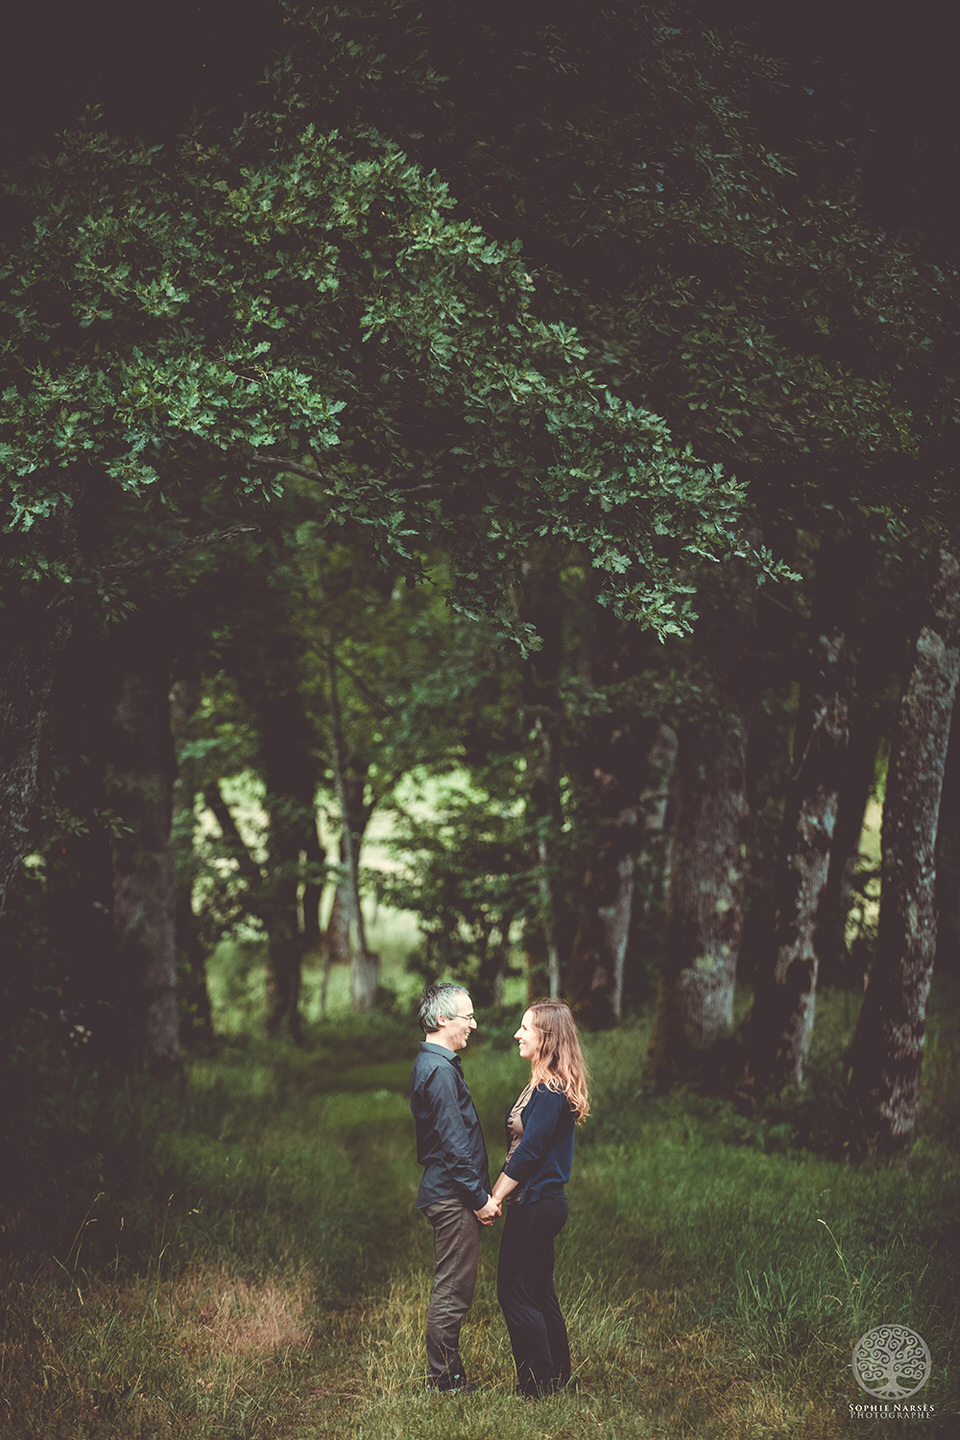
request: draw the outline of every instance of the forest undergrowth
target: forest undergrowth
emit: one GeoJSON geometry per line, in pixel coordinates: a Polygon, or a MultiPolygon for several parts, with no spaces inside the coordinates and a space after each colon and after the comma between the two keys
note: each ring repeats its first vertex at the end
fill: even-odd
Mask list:
{"type": "MultiPolygon", "coordinates": [[[[484,1234],[477,1296],[464,1331],[464,1355],[478,1390],[469,1397],[440,1398],[425,1391],[422,1335],[429,1290],[431,1232],[412,1208],[418,1176],[405,1086],[417,1035],[399,1021],[384,1016],[317,1025],[303,1050],[240,1037],[189,1063],[181,1095],[163,1100],[128,1092],[122,1159],[104,1154],[102,1187],[85,1197],[60,1189],[61,1229],[45,1249],[26,1216],[5,1235],[0,1356],[0,1435],[5,1440],[449,1440],[582,1440],[847,1439],[854,1436],[960,1435],[958,1057],[953,1005],[933,1010],[921,1131],[908,1164],[889,1168],[844,1158],[831,1136],[833,1074],[850,1018],[846,998],[827,995],[821,1004],[809,1094],[761,1114],[720,1098],[650,1095],[645,1079],[646,1022],[587,1039],[595,1109],[580,1138],[567,1227],[559,1245],[558,1286],[571,1331],[575,1378],[564,1395],[533,1404],[515,1398],[508,1338],[494,1295],[498,1232],[484,1234]],[[924,1417],[871,1419],[856,1407],[879,1403],[855,1385],[851,1349],[862,1334],[887,1321],[907,1325],[925,1339],[933,1362],[930,1380],[914,1398],[924,1417]]],[[[505,1020],[491,1018],[463,1058],[495,1167],[501,1159],[502,1118],[524,1076],[505,1020]]]]}

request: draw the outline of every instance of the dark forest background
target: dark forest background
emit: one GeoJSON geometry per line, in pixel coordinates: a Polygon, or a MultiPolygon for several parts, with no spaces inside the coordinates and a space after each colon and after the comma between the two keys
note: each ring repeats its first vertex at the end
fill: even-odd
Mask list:
{"type": "MultiPolygon", "coordinates": [[[[874,12],[862,5],[490,4],[479,10],[408,0],[301,5],[41,5],[9,17],[2,67],[2,568],[0,572],[0,1028],[4,1049],[2,1243],[11,1265],[50,1249],[80,1267],[71,1239],[94,1194],[151,1215],[171,1166],[165,1134],[216,1128],[215,1107],[285,1133],[298,1102],[343,1085],[399,1096],[414,990],[439,974],[467,982],[486,1027],[490,1113],[517,1004],[542,993],[569,999],[590,1042],[601,1086],[594,1181],[661,1121],[665,1173],[683,1174],[679,1137],[885,1176],[887,1208],[914,1204],[923,1255],[956,1238],[941,1198],[955,1164],[960,928],[960,618],[958,117],[948,8],[874,12]],[[245,1089],[269,1072],[272,1102],[245,1089]]],[[[818,1320],[797,1340],[773,1259],[757,1281],[738,1267],[739,1317],[767,1315],[783,1354],[812,1355],[818,1320]]],[[[327,1164],[366,1194],[374,1180],[351,1149],[364,1115],[330,1128],[327,1164]]],[[[941,1300],[912,1290],[900,1319],[945,1334],[941,1300]]],[[[774,1180],[771,1168],[732,1179],[722,1207],[774,1180]]],[[[347,1223],[310,1244],[372,1249],[347,1223]]],[[[224,1211],[260,1202],[223,1192],[224,1211]]],[[[847,1330],[874,1317],[845,1308],[847,1330]]]]}

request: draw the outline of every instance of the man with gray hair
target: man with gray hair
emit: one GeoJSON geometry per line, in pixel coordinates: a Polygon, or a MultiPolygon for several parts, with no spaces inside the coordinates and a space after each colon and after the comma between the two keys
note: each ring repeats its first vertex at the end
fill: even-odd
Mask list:
{"type": "Polygon", "coordinates": [[[432,1225],[434,1241],[434,1282],[427,1315],[426,1340],[430,1387],[444,1393],[463,1393],[470,1390],[459,1353],[460,1327],[474,1295],[482,1225],[493,1225],[501,1209],[492,1199],[485,1144],[476,1111],[463,1075],[459,1056],[476,1024],[470,995],[464,987],[446,982],[426,988],[418,1006],[418,1020],[424,1035],[411,1071],[411,1109],[415,1119],[418,1162],[424,1167],[416,1202],[432,1225]]]}

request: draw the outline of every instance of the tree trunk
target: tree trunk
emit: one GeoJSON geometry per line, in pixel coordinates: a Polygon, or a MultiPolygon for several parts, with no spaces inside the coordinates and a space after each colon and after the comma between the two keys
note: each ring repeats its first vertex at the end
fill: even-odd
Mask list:
{"type": "Polygon", "coordinates": [[[635,871],[634,900],[628,951],[635,955],[637,962],[627,967],[624,977],[623,1000],[625,1005],[639,1006],[650,999],[655,990],[655,978],[662,969],[665,898],[670,884],[670,847],[668,842],[671,788],[676,765],[677,734],[669,725],[659,724],[647,757],[647,783],[639,798],[641,821],[635,871]]]}
{"type": "Polygon", "coordinates": [[[578,820],[591,845],[581,889],[579,921],[569,964],[568,991],[585,1023],[595,1028],[617,1024],[622,1017],[624,978],[633,904],[636,855],[641,843],[644,816],[642,798],[650,787],[650,755],[659,732],[658,721],[629,713],[614,688],[635,674],[646,638],[633,626],[599,610],[592,644],[591,665],[593,685],[611,696],[606,709],[588,722],[587,736],[581,751],[581,774],[590,796],[578,820]]]}
{"type": "MultiPolygon", "coordinates": [[[[212,1013],[206,975],[206,953],[200,938],[193,906],[194,846],[196,827],[195,803],[198,790],[197,767],[193,760],[181,759],[174,784],[173,802],[174,806],[175,925],[179,1000],[181,1020],[181,1038],[185,1044],[209,1042],[213,1037],[212,1013]]],[[[180,679],[171,689],[172,716],[175,735],[183,731],[199,704],[200,686],[195,679],[180,679]]]]}
{"type": "Polygon", "coordinates": [[[46,890],[44,902],[49,965],[58,979],[63,1018],[74,1036],[81,1038],[85,1055],[95,1067],[130,1064],[130,1035],[125,1004],[126,979],[119,966],[113,920],[112,840],[105,817],[109,810],[105,788],[112,738],[111,709],[115,696],[115,675],[107,667],[104,640],[92,623],[78,622],[62,658],[50,696],[44,746],[56,758],[57,778],[53,797],[60,814],[71,818],[45,850],[46,890]]]}
{"type": "Polygon", "coordinates": [[[347,903],[350,926],[350,993],[353,1010],[362,1012],[372,1009],[376,1003],[380,974],[379,955],[368,948],[359,885],[359,858],[361,841],[369,815],[364,803],[365,771],[348,770],[345,740],[340,703],[335,646],[331,635],[328,639],[328,666],[335,777],[341,813],[341,839],[343,863],[344,896],[347,903]]]}
{"type": "Polygon", "coordinates": [[[315,736],[297,684],[297,657],[288,647],[289,638],[278,633],[270,666],[255,690],[252,676],[237,672],[259,729],[259,765],[265,786],[264,806],[268,817],[267,851],[262,880],[254,905],[267,934],[266,1024],[269,1035],[287,1034],[296,1045],[303,1041],[302,1022],[299,1010],[305,942],[301,921],[302,857],[316,852],[316,779],[315,736]]]}
{"type": "Polygon", "coordinates": [[[477,936],[477,949],[480,959],[477,975],[471,986],[471,994],[477,1006],[501,1008],[503,1004],[505,980],[509,956],[510,938],[515,918],[513,914],[508,913],[482,936],[477,936]]]}
{"type": "Polygon", "coordinates": [[[960,706],[955,705],[952,722],[939,815],[936,854],[936,885],[937,941],[935,968],[938,974],[960,979],[960,706]]]}
{"type": "Polygon", "coordinates": [[[927,1002],[936,947],[935,880],[935,845],[947,747],[960,665],[960,565],[945,547],[940,553],[929,610],[918,639],[913,667],[901,700],[884,804],[882,840],[882,888],[877,953],[866,989],[854,1039],[847,1057],[847,1085],[861,1113],[868,1152],[882,1156],[894,1155],[910,1146],[915,1125],[927,1002]]]}
{"type": "Polygon", "coordinates": [[[847,943],[847,927],[854,895],[854,882],[861,858],[860,845],[866,810],[876,778],[877,754],[881,738],[882,718],[878,706],[863,702],[852,707],[849,746],[840,781],[836,822],[826,885],[822,896],[815,940],[818,963],[818,984],[821,989],[832,986],[862,986],[862,976],[857,977],[847,943]]]}
{"type": "Polygon", "coordinates": [[[48,611],[39,623],[33,618],[28,630],[14,611],[7,610],[0,665],[0,916],[2,914],[8,889],[32,843],[34,814],[38,796],[38,770],[49,697],[60,659],[72,633],[72,620],[66,607],[48,611]],[[24,633],[30,633],[29,643],[20,643],[24,633]]]}
{"type": "Polygon", "coordinates": [[[846,535],[838,539],[826,536],[821,543],[812,619],[810,678],[802,691],[794,739],[794,772],[788,782],[773,891],[772,964],[759,965],[750,1034],[749,1076],[763,1091],[802,1081],[813,1025],[818,966],[815,938],[836,826],[840,786],[847,755],[854,669],[848,634],[857,593],[859,546],[846,535]]]}
{"type": "MultiPolygon", "coordinates": [[[[349,965],[351,953],[351,882],[346,878],[345,870],[341,870],[335,889],[325,932],[324,941],[327,958],[330,965],[339,964],[349,965]]],[[[341,845],[340,862],[342,868],[345,863],[341,845]]]]}
{"type": "Polygon", "coordinates": [[[269,817],[266,874],[260,907],[268,938],[266,1007],[268,1033],[286,1032],[295,1043],[302,1043],[302,1022],[299,1010],[305,942],[300,920],[300,896],[302,877],[302,856],[308,852],[316,834],[313,768],[307,736],[307,726],[298,692],[281,693],[265,700],[260,709],[261,757],[267,792],[264,803],[269,817]]]}
{"type": "Polygon", "coordinates": [[[535,752],[531,760],[526,816],[530,833],[535,836],[535,862],[539,903],[538,912],[539,944],[532,937],[528,986],[530,1000],[543,993],[544,987],[536,983],[537,974],[545,972],[547,994],[553,1000],[561,996],[570,953],[573,926],[567,879],[562,870],[560,837],[563,823],[560,774],[562,711],[559,688],[564,658],[563,629],[564,598],[559,576],[560,562],[553,556],[539,552],[523,564],[522,619],[533,625],[541,639],[541,649],[529,653],[522,662],[522,684],[525,713],[533,727],[535,752]]]}
{"type": "Polygon", "coordinates": [[[748,723],[760,683],[767,684],[767,665],[759,664],[756,580],[745,567],[735,563],[707,574],[699,592],[700,612],[687,657],[688,717],[678,726],[674,794],[674,814],[663,960],[649,1060],[656,1084],[662,1090],[677,1082],[717,1084],[719,1068],[727,1061],[732,1033],[736,974],[743,923],[746,880],[742,832],[749,813],[746,760],[748,723]],[[697,716],[688,716],[694,698],[697,716]]]}
{"type": "Polygon", "coordinates": [[[270,818],[267,864],[268,883],[265,904],[268,932],[266,999],[266,1022],[268,1034],[275,1035],[285,1032],[296,1045],[302,1043],[303,1033],[299,1006],[302,981],[303,942],[299,924],[300,845],[301,831],[286,810],[287,797],[268,794],[266,804],[270,818]]]}
{"type": "Polygon", "coordinates": [[[320,841],[317,829],[317,819],[315,813],[305,826],[304,847],[302,861],[305,875],[302,894],[302,929],[303,945],[306,952],[316,952],[322,947],[323,935],[320,922],[320,910],[324,889],[324,868],[326,860],[326,853],[320,841]]]}
{"type": "Polygon", "coordinates": [[[727,709],[723,726],[687,724],[680,729],[675,784],[675,813],[664,961],[650,1059],[652,1072],[661,1090],[678,1081],[698,1079],[732,1031],[736,964],[743,919],[744,878],[740,831],[746,815],[746,731],[741,715],[727,709]]]}
{"type": "Polygon", "coordinates": [[[107,781],[107,797],[116,817],[113,840],[113,912],[120,959],[126,978],[126,1005],[134,1060],[165,1073],[179,1065],[179,1029],[176,988],[175,897],[171,820],[175,764],[171,728],[168,664],[165,645],[158,642],[159,626],[139,617],[121,638],[118,681],[112,720],[113,746],[107,781]]]}

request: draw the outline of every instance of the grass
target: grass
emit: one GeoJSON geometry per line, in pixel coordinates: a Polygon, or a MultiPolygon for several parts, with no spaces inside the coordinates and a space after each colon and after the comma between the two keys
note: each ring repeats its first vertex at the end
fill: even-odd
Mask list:
{"type": "MultiPolygon", "coordinates": [[[[0,1326],[0,1435],[5,1440],[289,1440],[523,1440],[773,1440],[848,1440],[848,1436],[959,1435],[957,1268],[960,1162],[955,1144],[957,1052],[949,1010],[934,1010],[923,1128],[908,1166],[883,1168],[824,1157],[795,1143],[808,1129],[805,1110],[745,1117],[725,1102],[680,1095],[653,1100],[643,1085],[647,1023],[588,1038],[596,1108],[579,1141],[568,1224],[559,1248],[558,1287],[570,1325],[576,1383],[561,1396],[533,1405],[514,1398],[510,1349],[495,1298],[496,1232],[484,1232],[477,1296],[464,1331],[464,1351],[479,1393],[451,1400],[425,1393],[422,1341],[430,1274],[430,1229],[412,1210],[418,1176],[405,1088],[415,1035],[386,1016],[318,1024],[303,1052],[239,1037],[191,1064],[183,1096],[144,1113],[144,1133],[123,1193],[90,1195],[64,1225],[56,1254],[31,1249],[6,1256],[0,1277],[6,1302],[0,1326]],[[850,1376],[851,1348],[862,1333],[885,1320],[905,1323],[926,1338],[935,1368],[919,1399],[936,1408],[933,1419],[872,1421],[851,1415],[850,1406],[870,1401],[850,1376]]],[[[500,1155],[502,1117],[524,1075],[500,1025],[464,1061],[495,1163],[500,1155]]],[[[853,1018],[843,997],[826,997],[814,1079],[826,1097],[831,1056],[853,1018]]]]}

